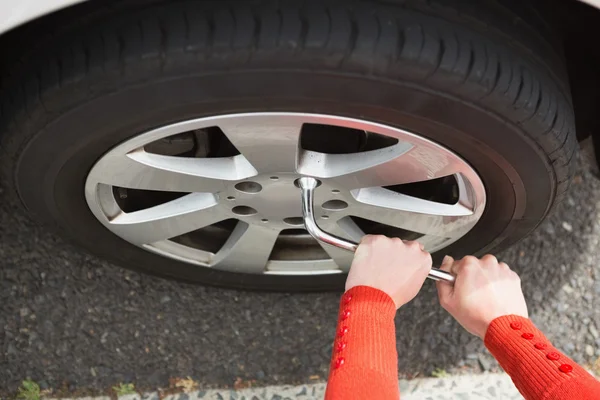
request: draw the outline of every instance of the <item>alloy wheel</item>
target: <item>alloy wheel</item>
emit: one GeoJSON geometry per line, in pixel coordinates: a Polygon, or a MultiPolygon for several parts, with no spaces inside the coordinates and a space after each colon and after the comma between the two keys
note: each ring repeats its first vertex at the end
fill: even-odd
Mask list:
{"type": "Polygon", "coordinates": [[[340,273],[348,270],[352,254],[330,246],[317,244],[302,227],[300,192],[295,183],[300,176],[314,176],[322,182],[315,192],[315,208],[318,224],[326,231],[357,241],[366,233],[378,233],[421,241],[430,253],[442,249],[461,238],[478,222],[485,208],[485,189],[479,176],[465,161],[448,149],[414,133],[382,124],[339,116],[280,112],[236,114],[200,118],[171,124],[140,134],[108,151],[92,168],[86,180],[85,195],[91,211],[105,227],[126,241],[160,255],[204,267],[243,273],[303,275],[340,273]]]}

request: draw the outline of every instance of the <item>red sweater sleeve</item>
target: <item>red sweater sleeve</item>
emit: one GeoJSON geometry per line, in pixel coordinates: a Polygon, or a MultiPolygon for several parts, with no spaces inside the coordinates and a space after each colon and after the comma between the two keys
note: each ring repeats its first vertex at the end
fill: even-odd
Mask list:
{"type": "Polygon", "coordinates": [[[529,319],[513,315],[508,315],[496,319],[490,324],[485,337],[485,345],[502,367],[511,377],[516,387],[527,400],[535,400],[600,399],[600,382],[573,361],[555,349],[543,334],[529,319]]]}
{"type": "Polygon", "coordinates": [[[325,400],[362,400],[367,399],[390,400],[398,400],[400,395],[398,380],[396,343],[394,317],[397,310],[392,299],[382,291],[366,286],[359,286],[351,289],[342,296],[328,382],[325,396],[325,400]]]}

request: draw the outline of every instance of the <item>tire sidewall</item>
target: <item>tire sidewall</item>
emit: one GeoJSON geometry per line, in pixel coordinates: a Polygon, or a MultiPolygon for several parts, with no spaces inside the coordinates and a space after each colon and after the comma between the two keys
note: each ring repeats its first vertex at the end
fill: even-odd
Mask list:
{"type": "Polygon", "coordinates": [[[190,119],[233,113],[262,112],[304,112],[352,117],[402,128],[446,146],[461,156],[478,172],[486,187],[487,205],[481,220],[470,232],[442,252],[458,257],[467,254],[489,252],[504,247],[528,233],[545,217],[554,200],[555,180],[548,158],[524,132],[496,115],[472,104],[417,85],[340,73],[256,70],[193,75],[152,81],[119,89],[115,92],[90,99],[31,132],[34,136],[28,141],[17,162],[15,176],[17,191],[26,207],[44,221],[58,227],[92,252],[124,266],[182,280],[250,289],[297,290],[319,290],[342,287],[345,275],[303,276],[250,275],[213,270],[180,262],[150,253],[126,242],[110,232],[90,212],[84,197],[85,178],[92,166],[104,153],[123,141],[157,127],[190,119]]]}

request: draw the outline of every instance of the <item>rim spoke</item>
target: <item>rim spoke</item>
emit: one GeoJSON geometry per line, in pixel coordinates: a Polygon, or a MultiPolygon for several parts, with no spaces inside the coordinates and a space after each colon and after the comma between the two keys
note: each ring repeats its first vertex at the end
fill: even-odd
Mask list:
{"type": "Polygon", "coordinates": [[[300,135],[303,123],[300,118],[292,118],[284,119],[256,116],[242,118],[236,118],[219,122],[219,127],[239,151],[259,173],[286,172],[296,172],[296,160],[298,153],[300,135]]]}
{"type": "Polygon", "coordinates": [[[137,150],[127,154],[107,156],[102,159],[93,170],[94,178],[99,182],[106,184],[128,188],[139,189],[182,192],[216,192],[225,188],[225,181],[243,179],[255,175],[257,171],[241,156],[225,158],[189,158],[160,155],[146,152],[142,150],[137,150]]]}
{"type": "Polygon", "coordinates": [[[354,191],[353,194],[357,202],[352,206],[351,215],[423,234],[443,237],[447,235],[454,236],[458,230],[467,230],[474,224],[472,217],[473,211],[460,203],[452,205],[434,202],[394,192],[390,190],[381,188],[368,188],[354,191]]]}
{"type": "MultiPolygon", "coordinates": [[[[332,234],[358,243],[365,234],[352,219],[348,217],[344,217],[337,221],[328,221],[325,223],[320,223],[322,229],[332,234]]],[[[347,272],[350,268],[354,254],[352,252],[341,249],[340,248],[319,242],[322,247],[338,266],[343,271],[347,272]]]]}
{"type": "Polygon", "coordinates": [[[370,170],[376,167],[394,160],[414,147],[411,143],[400,142],[392,146],[380,149],[362,152],[346,154],[333,154],[323,153],[307,150],[302,150],[299,157],[298,169],[299,173],[320,178],[329,178],[357,173],[361,171],[370,170]]]}
{"type": "Polygon", "coordinates": [[[257,225],[249,224],[239,221],[229,237],[223,246],[216,254],[211,265],[216,268],[233,272],[255,273],[258,274],[264,272],[272,250],[280,232],[279,230],[257,225]]]}
{"type": "Polygon", "coordinates": [[[418,146],[405,142],[400,142],[396,145],[381,149],[350,154],[328,154],[303,151],[299,163],[299,171],[304,174],[324,178],[335,178],[338,183],[349,189],[397,185],[428,180],[450,175],[461,172],[463,163],[450,153],[442,152],[438,148],[427,146],[418,146]]]}
{"type": "Polygon", "coordinates": [[[124,239],[138,245],[149,244],[187,233],[229,218],[216,206],[217,200],[214,195],[205,193],[193,193],[172,201],[146,209],[129,213],[121,213],[109,222],[112,230],[124,239]]]}

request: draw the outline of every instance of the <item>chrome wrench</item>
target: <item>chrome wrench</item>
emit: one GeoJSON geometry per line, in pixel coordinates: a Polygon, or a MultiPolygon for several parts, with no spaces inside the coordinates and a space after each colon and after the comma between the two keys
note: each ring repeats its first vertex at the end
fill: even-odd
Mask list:
{"type": "MultiPolygon", "coordinates": [[[[355,252],[359,244],[353,242],[330,234],[320,229],[316,222],[314,215],[314,198],[313,200],[314,191],[318,185],[317,179],[310,177],[302,177],[297,181],[302,193],[302,206],[303,222],[308,233],[318,241],[328,244],[350,251],[355,252]]],[[[450,284],[454,284],[455,276],[442,270],[436,268],[432,268],[428,275],[430,279],[444,282],[450,284]]]]}

